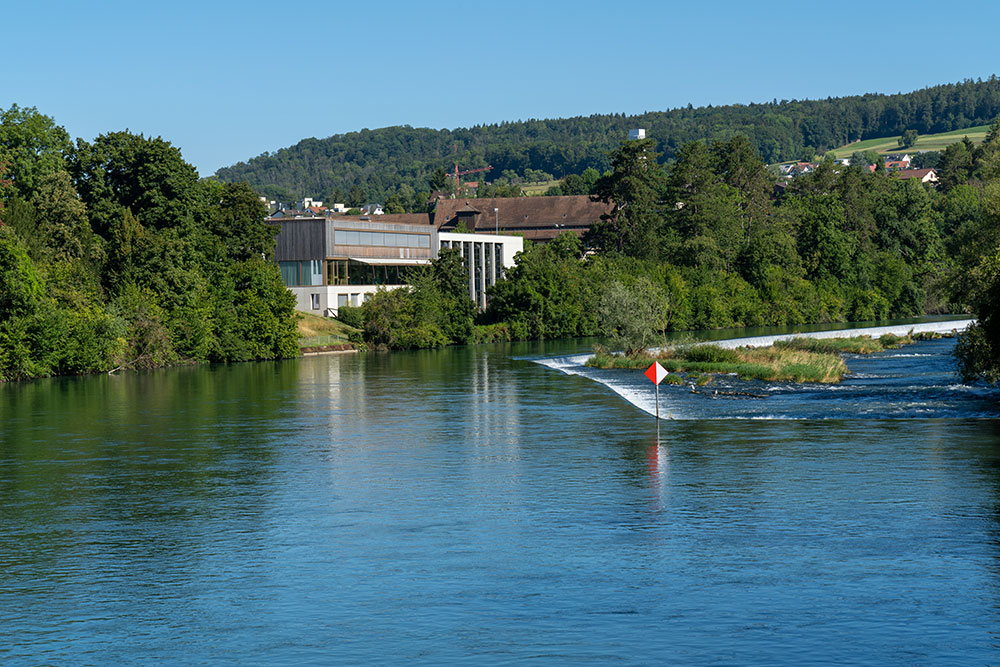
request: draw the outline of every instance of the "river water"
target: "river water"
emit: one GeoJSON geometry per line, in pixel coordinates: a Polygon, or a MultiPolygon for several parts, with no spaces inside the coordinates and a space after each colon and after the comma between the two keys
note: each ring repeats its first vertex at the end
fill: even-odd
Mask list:
{"type": "Polygon", "coordinates": [[[552,367],[590,348],[588,340],[471,347],[409,353],[320,356],[285,362],[182,368],[141,374],[55,379],[0,387],[0,664],[566,664],[996,664],[1000,656],[1000,391],[962,385],[951,370],[952,339],[944,338],[849,361],[850,379],[834,387],[757,386],[765,398],[740,400],[662,387],[660,398],[675,419],[656,423],[647,412],[653,388],[636,373],[568,374],[552,367]]]}

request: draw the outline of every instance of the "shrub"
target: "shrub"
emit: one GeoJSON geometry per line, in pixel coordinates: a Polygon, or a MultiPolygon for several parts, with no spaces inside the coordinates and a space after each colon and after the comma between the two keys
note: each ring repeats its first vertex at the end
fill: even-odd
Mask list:
{"type": "Polygon", "coordinates": [[[698,345],[682,351],[680,355],[684,360],[696,362],[719,363],[735,363],[740,360],[735,350],[723,348],[716,345],[698,345]]]}
{"type": "Polygon", "coordinates": [[[353,306],[345,305],[338,308],[338,313],[336,318],[343,323],[356,329],[362,329],[364,326],[364,316],[362,307],[358,306],[353,306]]]}

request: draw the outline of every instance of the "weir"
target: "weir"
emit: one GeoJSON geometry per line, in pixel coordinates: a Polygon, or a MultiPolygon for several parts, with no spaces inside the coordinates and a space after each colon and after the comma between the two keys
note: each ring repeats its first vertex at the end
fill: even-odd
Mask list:
{"type": "MultiPolygon", "coordinates": [[[[740,380],[731,375],[715,374],[711,384],[693,393],[689,386],[661,385],[660,414],[662,419],[790,419],[947,417],[970,414],[960,402],[972,399],[972,416],[996,417],[995,400],[998,390],[961,384],[956,375],[951,351],[955,340],[917,342],[902,350],[888,350],[868,356],[847,355],[850,374],[838,385],[740,380]]],[[[603,385],[637,408],[653,416],[656,410],[654,389],[639,371],[588,368],[584,365],[591,353],[533,360],[538,364],[572,375],[580,375],[603,385]]],[[[777,341],[799,337],[822,338],[894,335],[931,332],[946,333],[964,330],[974,319],[962,319],[734,338],[703,342],[725,348],[770,346],[777,341]]]]}

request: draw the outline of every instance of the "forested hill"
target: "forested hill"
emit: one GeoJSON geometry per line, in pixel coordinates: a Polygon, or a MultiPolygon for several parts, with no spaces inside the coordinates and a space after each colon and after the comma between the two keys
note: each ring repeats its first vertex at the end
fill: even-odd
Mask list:
{"type": "Polygon", "coordinates": [[[352,189],[367,199],[383,201],[403,185],[416,191],[426,190],[428,176],[437,168],[494,166],[492,177],[510,169],[523,176],[528,168],[549,173],[557,178],[593,167],[602,172],[609,167],[607,153],[618,146],[630,128],[646,128],[667,161],[673,158],[677,148],[694,139],[719,140],[742,134],[748,137],[768,163],[819,153],[855,140],[898,135],[910,128],[922,134],[949,131],[991,122],[1000,112],[1000,80],[995,75],[984,81],[972,80],[893,95],[870,94],[822,100],[774,101],[762,104],[692,107],[629,116],[622,114],[583,116],[565,119],[519,121],[450,130],[437,130],[401,126],[335,135],[325,139],[308,138],[293,146],[218,170],[218,179],[228,182],[246,180],[261,193],[286,201],[305,196],[342,201],[352,189]]]}

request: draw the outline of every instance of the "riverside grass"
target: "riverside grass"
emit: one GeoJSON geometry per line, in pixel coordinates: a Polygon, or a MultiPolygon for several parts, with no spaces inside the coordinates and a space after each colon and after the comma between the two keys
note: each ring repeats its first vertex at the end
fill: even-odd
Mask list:
{"type": "Polygon", "coordinates": [[[646,353],[630,357],[611,353],[604,349],[598,349],[585,365],[599,368],[644,369],[656,360],[671,374],[688,373],[689,380],[709,376],[700,374],[734,373],[742,379],[750,380],[830,383],[840,382],[848,371],[841,354],[869,354],[889,348],[896,348],[925,338],[911,333],[905,336],[887,335],[874,339],[869,336],[818,339],[802,337],[779,341],[768,347],[757,348],[747,347],[728,349],[709,344],[695,345],[679,345],[663,348],[654,354],[646,353]]]}

